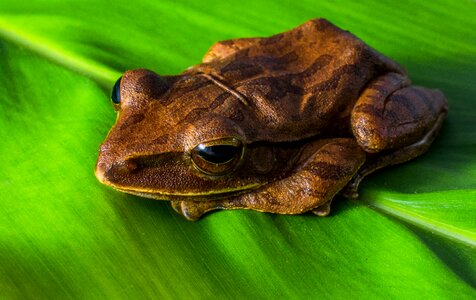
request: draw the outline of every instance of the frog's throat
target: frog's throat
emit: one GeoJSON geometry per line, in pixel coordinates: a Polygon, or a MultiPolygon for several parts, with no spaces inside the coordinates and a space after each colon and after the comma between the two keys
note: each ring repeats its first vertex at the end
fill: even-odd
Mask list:
{"type": "Polygon", "coordinates": [[[253,183],[243,186],[234,188],[230,188],[212,191],[196,192],[171,192],[157,191],[152,189],[140,188],[127,188],[111,185],[113,188],[126,193],[148,198],[164,200],[189,200],[200,201],[211,200],[223,198],[226,198],[237,195],[250,190],[254,190],[262,186],[264,184],[253,183]]]}
{"type": "Polygon", "coordinates": [[[248,98],[236,90],[230,87],[221,80],[220,80],[213,75],[205,73],[198,73],[198,75],[200,75],[206,78],[222,89],[228,92],[234,96],[241,101],[244,105],[249,107],[250,106],[250,102],[248,98]]]}

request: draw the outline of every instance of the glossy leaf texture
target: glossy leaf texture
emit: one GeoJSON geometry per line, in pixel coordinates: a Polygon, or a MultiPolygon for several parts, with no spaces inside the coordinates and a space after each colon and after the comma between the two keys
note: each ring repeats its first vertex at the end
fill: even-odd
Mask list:
{"type": "Polygon", "coordinates": [[[367,298],[474,299],[476,295],[476,104],[476,3],[472,1],[240,1],[233,5],[218,1],[140,1],[133,4],[129,1],[21,1],[2,0],[0,14],[0,299],[101,298],[183,298],[367,298]],[[143,67],[165,74],[177,73],[196,63],[213,42],[236,37],[265,36],[289,29],[318,16],[327,18],[338,26],[351,31],[372,46],[405,66],[414,83],[441,89],[449,99],[450,111],[441,134],[429,152],[417,160],[374,174],[362,186],[358,201],[338,200],[330,217],[318,218],[310,215],[284,216],[245,211],[226,211],[214,213],[195,223],[187,221],[173,211],[166,202],[143,199],[119,193],[99,184],[93,174],[98,147],[116,118],[109,99],[110,89],[124,70],[143,67]]]}

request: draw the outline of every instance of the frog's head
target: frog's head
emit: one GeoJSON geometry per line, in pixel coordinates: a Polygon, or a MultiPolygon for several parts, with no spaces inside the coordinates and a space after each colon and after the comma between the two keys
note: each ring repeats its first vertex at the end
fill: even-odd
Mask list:
{"type": "Polygon", "coordinates": [[[118,113],[116,123],[101,146],[96,169],[96,177],[103,183],[125,192],[153,198],[172,200],[182,198],[201,200],[219,197],[258,187],[275,178],[280,176],[284,169],[277,161],[287,152],[279,151],[265,144],[249,146],[249,139],[246,132],[233,116],[241,104],[232,97],[223,96],[224,90],[205,77],[196,75],[160,76],[148,70],[139,69],[127,72],[118,80],[113,89],[112,100],[118,113]],[[217,104],[220,94],[223,99],[217,104]]]}

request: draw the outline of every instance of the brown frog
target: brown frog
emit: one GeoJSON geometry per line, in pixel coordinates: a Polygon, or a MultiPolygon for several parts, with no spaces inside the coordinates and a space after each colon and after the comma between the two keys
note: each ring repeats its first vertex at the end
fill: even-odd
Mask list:
{"type": "Polygon", "coordinates": [[[283,214],[299,214],[309,211],[321,216],[329,214],[331,200],[339,193],[348,197],[357,197],[357,188],[363,177],[380,168],[410,160],[425,152],[435,138],[447,113],[447,101],[440,91],[412,85],[405,72],[398,64],[374,50],[350,33],[340,29],[324,19],[315,19],[289,31],[266,38],[241,38],[215,43],[199,64],[189,68],[180,75],[164,76],[142,69],[127,71],[114,86],[112,98],[119,113],[116,123],[101,146],[95,175],[103,183],[124,192],[150,198],[170,200],[174,209],[190,220],[196,220],[206,212],[217,209],[246,209],[283,214]]]}

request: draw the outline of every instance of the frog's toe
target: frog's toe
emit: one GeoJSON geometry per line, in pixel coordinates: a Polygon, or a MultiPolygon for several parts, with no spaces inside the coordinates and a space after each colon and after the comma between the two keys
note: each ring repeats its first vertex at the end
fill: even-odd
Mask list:
{"type": "Polygon", "coordinates": [[[358,182],[354,181],[352,181],[345,187],[339,192],[339,196],[340,195],[348,199],[356,199],[359,197],[358,188],[360,181],[360,179],[358,182]]]}
{"type": "Polygon", "coordinates": [[[208,212],[217,208],[214,203],[202,201],[172,201],[171,205],[174,210],[185,217],[187,220],[195,221],[201,218],[201,216],[208,212]]]}
{"type": "Polygon", "coordinates": [[[182,214],[182,212],[181,205],[182,201],[171,201],[171,206],[174,210],[175,211],[180,214],[182,214]]]}
{"type": "Polygon", "coordinates": [[[201,218],[202,215],[205,214],[206,211],[202,211],[198,206],[194,205],[187,205],[187,203],[186,202],[182,202],[182,215],[187,219],[191,221],[196,221],[201,218]]]}
{"type": "Polygon", "coordinates": [[[312,210],[312,213],[316,215],[321,217],[329,215],[330,211],[331,203],[333,201],[329,201],[325,203],[319,206],[318,206],[312,210]]]}
{"type": "Polygon", "coordinates": [[[187,201],[172,201],[171,204],[172,208],[178,213],[183,216],[187,219],[193,221],[195,221],[199,219],[203,213],[201,213],[192,205],[187,205],[187,201]]]}

